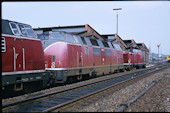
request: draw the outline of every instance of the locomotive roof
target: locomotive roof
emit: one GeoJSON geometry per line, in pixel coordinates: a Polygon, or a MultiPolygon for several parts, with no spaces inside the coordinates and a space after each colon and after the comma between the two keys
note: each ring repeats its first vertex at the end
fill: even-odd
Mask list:
{"type": "Polygon", "coordinates": [[[20,24],[29,25],[29,26],[31,25],[19,22],[6,19],[1,19],[2,23],[5,22],[9,22],[7,23],[12,22],[14,22],[20,24]]]}
{"type": "Polygon", "coordinates": [[[2,32],[1,30],[2,34],[14,35],[19,36],[19,35],[24,37],[37,38],[37,36],[34,32],[31,25],[15,21],[13,21],[5,19],[1,19],[1,24],[2,32]],[[22,31],[20,27],[23,27],[25,31],[25,33],[23,32],[22,31]],[[31,32],[29,31],[30,32],[26,31],[28,30],[28,29],[32,31],[31,32]],[[16,31],[18,32],[14,32],[14,30],[16,31]],[[17,28],[12,28],[15,27],[17,28]],[[27,30],[25,29],[27,28],[27,30]]]}

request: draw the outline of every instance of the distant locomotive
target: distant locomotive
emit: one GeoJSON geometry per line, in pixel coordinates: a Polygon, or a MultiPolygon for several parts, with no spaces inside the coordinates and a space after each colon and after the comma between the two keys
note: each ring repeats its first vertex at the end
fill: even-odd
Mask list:
{"type": "Polygon", "coordinates": [[[41,40],[37,38],[37,36],[30,25],[8,20],[2,19],[1,20],[1,24],[2,31],[1,40],[1,44],[2,64],[2,88],[3,90],[8,89],[17,91],[22,90],[27,86],[29,87],[29,83],[32,82],[43,81],[44,77],[45,68],[44,63],[44,55],[43,48],[41,42],[41,40]]]}
{"type": "Polygon", "coordinates": [[[124,64],[125,68],[126,66],[128,71],[129,70],[133,68],[134,67],[138,69],[141,68],[145,68],[146,67],[146,63],[144,61],[144,55],[141,50],[140,50],[136,48],[131,48],[127,49],[127,50],[123,52],[124,64]]]}

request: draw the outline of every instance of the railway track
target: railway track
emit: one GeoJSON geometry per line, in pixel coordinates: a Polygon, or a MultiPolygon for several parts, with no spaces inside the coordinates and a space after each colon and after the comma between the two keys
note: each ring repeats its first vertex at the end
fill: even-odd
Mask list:
{"type": "Polygon", "coordinates": [[[11,103],[3,105],[2,106],[2,111],[5,112],[44,112],[59,111],[64,107],[69,105],[70,104],[88,97],[92,95],[96,94],[105,90],[109,88],[115,87],[120,84],[122,84],[128,81],[133,81],[134,79],[142,77],[147,74],[163,69],[167,67],[169,65],[164,65],[160,66],[143,70],[126,74],[121,75],[111,78],[99,81],[93,83],[89,83],[84,85],[81,85],[76,87],[70,88],[63,90],[58,91],[51,93],[42,95],[27,99],[11,103]]]}

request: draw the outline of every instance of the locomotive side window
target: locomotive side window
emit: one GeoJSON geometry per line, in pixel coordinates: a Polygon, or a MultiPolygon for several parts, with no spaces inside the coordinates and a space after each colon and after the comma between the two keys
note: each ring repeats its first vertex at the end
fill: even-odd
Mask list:
{"type": "Polygon", "coordinates": [[[82,41],[83,41],[84,45],[88,45],[87,44],[85,40],[84,37],[81,37],[82,41]]]}
{"type": "Polygon", "coordinates": [[[32,26],[25,25],[25,29],[27,32],[28,36],[35,37],[36,37],[31,27],[32,26]]]}
{"type": "Polygon", "coordinates": [[[116,50],[114,50],[114,56],[116,56],[116,50]]]}
{"type": "Polygon", "coordinates": [[[99,46],[98,42],[94,39],[90,39],[91,42],[93,46],[99,46]]]}
{"type": "Polygon", "coordinates": [[[1,52],[5,52],[6,50],[6,45],[5,38],[3,37],[1,37],[1,52]]]}
{"type": "Polygon", "coordinates": [[[19,31],[17,27],[16,23],[11,22],[9,23],[11,28],[14,35],[20,35],[19,31]]]}
{"type": "Polygon", "coordinates": [[[100,48],[93,48],[93,55],[96,56],[101,56],[101,52],[100,48]]]}
{"type": "Polygon", "coordinates": [[[22,24],[20,24],[18,25],[21,32],[23,36],[27,36],[27,34],[25,28],[22,24]]]}
{"type": "Polygon", "coordinates": [[[89,56],[89,51],[88,47],[85,47],[85,55],[88,56],[89,56]]]}
{"type": "Polygon", "coordinates": [[[107,49],[109,50],[105,50],[105,56],[111,56],[111,50],[107,49]]]}

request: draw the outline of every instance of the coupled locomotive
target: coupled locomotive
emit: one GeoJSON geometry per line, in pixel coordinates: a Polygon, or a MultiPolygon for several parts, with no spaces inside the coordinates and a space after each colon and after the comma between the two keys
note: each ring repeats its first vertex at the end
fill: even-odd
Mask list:
{"type": "Polygon", "coordinates": [[[90,77],[94,77],[100,75],[106,74],[113,73],[120,70],[124,70],[123,61],[123,52],[118,44],[110,43],[112,42],[102,41],[94,38],[84,37],[80,37],[79,35],[75,35],[63,32],[57,32],[47,31],[43,33],[38,37],[42,40],[43,48],[44,46],[45,63],[46,71],[50,72],[50,79],[51,83],[64,83],[68,81],[68,80],[72,80],[75,79],[80,80],[83,78],[90,77]]]}

